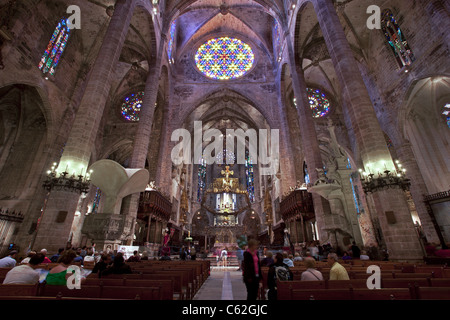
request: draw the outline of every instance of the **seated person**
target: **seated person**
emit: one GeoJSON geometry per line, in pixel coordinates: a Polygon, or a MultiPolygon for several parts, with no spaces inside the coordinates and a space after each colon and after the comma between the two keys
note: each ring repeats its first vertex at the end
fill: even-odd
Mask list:
{"type": "Polygon", "coordinates": [[[269,291],[268,294],[268,300],[277,300],[277,281],[286,281],[293,280],[293,274],[287,265],[283,262],[284,260],[282,253],[277,253],[275,257],[275,262],[270,266],[268,274],[267,283],[269,291]]]}
{"type": "Polygon", "coordinates": [[[21,264],[25,264],[29,263],[30,260],[32,256],[33,256],[37,253],[34,251],[30,251],[27,255],[27,257],[22,260],[21,263],[21,264]]]}
{"type": "Polygon", "coordinates": [[[303,261],[303,259],[300,255],[299,253],[295,253],[295,257],[293,261],[295,262],[298,261],[303,261]]]}
{"type": "Polygon", "coordinates": [[[271,251],[267,251],[266,256],[261,262],[261,267],[265,267],[270,266],[274,263],[273,257],[273,253],[271,251]]]}
{"type": "Polygon", "coordinates": [[[32,256],[31,256],[28,263],[22,264],[12,269],[7,273],[5,278],[2,284],[17,284],[26,285],[28,284],[33,285],[38,283],[40,278],[40,273],[34,269],[38,269],[40,264],[44,261],[44,256],[41,252],[32,256]]]}
{"type": "Polygon", "coordinates": [[[132,272],[131,267],[125,263],[125,258],[124,260],[123,254],[119,253],[114,257],[114,261],[112,266],[101,272],[101,276],[103,277],[112,274],[131,274],[132,272]]]}
{"type": "Polygon", "coordinates": [[[323,276],[321,272],[316,269],[316,261],[315,259],[311,257],[307,257],[304,261],[305,261],[305,265],[307,269],[307,270],[302,273],[301,277],[301,281],[321,281],[323,280],[323,276]]]}
{"type": "Polygon", "coordinates": [[[50,258],[50,261],[53,263],[57,263],[57,262],[61,255],[64,250],[64,248],[59,248],[58,251],[58,253],[57,253],[50,258]]]}
{"type": "Polygon", "coordinates": [[[52,261],[47,257],[47,253],[48,253],[46,249],[43,249],[40,251],[44,256],[45,257],[43,262],[41,262],[45,264],[52,263],[52,261]]]}
{"type": "Polygon", "coordinates": [[[283,263],[287,265],[289,267],[294,267],[294,263],[293,262],[289,257],[287,252],[283,252],[283,259],[284,257],[283,263]]]}
{"type": "Polygon", "coordinates": [[[16,250],[12,250],[8,255],[1,259],[0,260],[0,268],[12,268],[16,266],[17,261],[15,260],[17,255],[17,251],[16,250]]]}
{"type": "Polygon", "coordinates": [[[139,251],[134,251],[132,256],[126,261],[129,262],[140,262],[141,258],[138,252],[139,251]]]}
{"type": "Polygon", "coordinates": [[[348,260],[352,260],[352,257],[349,255],[347,251],[345,251],[343,255],[342,260],[346,261],[348,260]]]}
{"type": "Polygon", "coordinates": [[[67,273],[67,269],[72,265],[74,260],[76,256],[76,252],[72,250],[65,250],[61,256],[58,261],[58,265],[51,269],[46,278],[47,285],[67,285],[67,279],[72,275],[67,273]]]}
{"type": "Polygon", "coordinates": [[[111,265],[112,259],[110,254],[103,254],[99,262],[95,264],[94,269],[93,267],[92,273],[98,273],[99,277],[101,277],[102,272],[107,269],[111,265]]]}

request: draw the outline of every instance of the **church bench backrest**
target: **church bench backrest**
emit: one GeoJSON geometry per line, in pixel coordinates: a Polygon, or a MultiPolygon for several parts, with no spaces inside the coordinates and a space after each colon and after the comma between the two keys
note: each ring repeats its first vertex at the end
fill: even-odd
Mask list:
{"type": "Polygon", "coordinates": [[[421,300],[450,300],[450,287],[415,287],[415,290],[417,298],[421,300]]]}
{"type": "Polygon", "coordinates": [[[450,288],[450,278],[434,278],[429,279],[431,288],[432,287],[446,287],[450,288]]]}
{"type": "Polygon", "coordinates": [[[160,299],[163,300],[173,300],[174,292],[174,285],[172,280],[163,280],[159,279],[159,280],[152,279],[128,280],[128,279],[124,281],[124,286],[129,287],[159,287],[160,289],[160,299]]]}
{"type": "Polygon", "coordinates": [[[425,267],[427,266],[420,267],[416,266],[415,271],[415,273],[434,273],[434,278],[443,278],[443,267],[425,267]]]}
{"type": "Polygon", "coordinates": [[[429,279],[423,278],[415,278],[393,279],[385,279],[381,278],[381,284],[382,288],[405,288],[414,287],[415,284],[419,284],[417,285],[427,287],[430,285],[429,279]]]}
{"type": "Polygon", "coordinates": [[[353,300],[410,300],[415,298],[414,293],[414,288],[390,288],[388,289],[353,289],[353,300]]]}
{"type": "Polygon", "coordinates": [[[349,289],[350,287],[355,288],[367,288],[367,280],[365,279],[352,279],[350,280],[328,280],[326,283],[326,288],[329,289],[349,289]]]}
{"type": "Polygon", "coordinates": [[[161,295],[161,287],[136,287],[120,286],[122,287],[114,286],[109,287],[104,285],[101,292],[101,298],[108,299],[130,299],[151,300],[161,300],[162,296],[161,295]]]}
{"type": "Polygon", "coordinates": [[[291,300],[351,300],[352,297],[349,289],[326,289],[310,290],[306,290],[293,289],[291,292],[291,300]]]}
{"type": "MultiPolygon", "coordinates": [[[[369,279],[367,278],[371,275],[367,273],[357,273],[349,272],[349,275],[350,279],[369,279]]],[[[394,274],[391,272],[381,272],[381,279],[386,279],[384,278],[392,279],[394,278],[394,274]]]]}
{"type": "Polygon", "coordinates": [[[34,285],[30,285],[10,284],[0,284],[0,296],[36,296],[38,292],[39,285],[38,284],[34,285]]]}
{"type": "Polygon", "coordinates": [[[147,280],[171,280],[173,283],[173,289],[174,293],[180,295],[180,299],[183,300],[187,298],[185,296],[186,292],[186,287],[183,286],[183,278],[182,280],[183,275],[181,273],[171,274],[163,274],[160,273],[156,274],[145,274],[142,279],[147,280]]]}
{"type": "Polygon", "coordinates": [[[70,297],[101,298],[101,287],[97,285],[85,285],[81,284],[81,289],[70,289],[66,286],[52,285],[48,285],[46,284],[42,286],[40,291],[39,296],[54,297],[58,296],[59,293],[64,297],[70,297]]]}
{"type": "Polygon", "coordinates": [[[442,274],[443,278],[450,278],[450,268],[446,267],[448,268],[444,268],[442,271],[442,274]]]}
{"type": "Polygon", "coordinates": [[[403,278],[432,278],[433,276],[431,272],[427,273],[397,273],[399,272],[394,273],[394,279],[403,278]]]}
{"type": "Polygon", "coordinates": [[[311,290],[325,289],[326,287],[325,281],[297,281],[277,281],[277,292],[279,300],[291,300],[291,291],[295,289],[304,290],[311,290]]]}
{"type": "Polygon", "coordinates": [[[0,268],[0,277],[1,277],[5,278],[6,274],[13,268],[0,268]]]}

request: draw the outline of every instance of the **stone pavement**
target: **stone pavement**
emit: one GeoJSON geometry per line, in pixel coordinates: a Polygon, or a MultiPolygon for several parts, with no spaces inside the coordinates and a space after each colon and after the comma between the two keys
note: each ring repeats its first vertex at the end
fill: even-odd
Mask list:
{"type": "Polygon", "coordinates": [[[200,289],[194,298],[194,300],[246,300],[247,295],[245,285],[242,281],[242,275],[241,271],[236,271],[238,268],[226,269],[220,269],[212,268],[210,276],[200,289]]]}

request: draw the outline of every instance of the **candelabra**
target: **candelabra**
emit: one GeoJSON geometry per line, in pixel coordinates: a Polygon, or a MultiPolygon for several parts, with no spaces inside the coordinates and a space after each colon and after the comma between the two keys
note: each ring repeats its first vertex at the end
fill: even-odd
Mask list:
{"type": "Polygon", "coordinates": [[[388,170],[385,166],[385,171],[380,171],[376,174],[369,171],[369,173],[365,172],[361,169],[359,170],[362,186],[365,193],[372,193],[380,190],[392,188],[400,188],[403,190],[409,190],[410,184],[410,180],[406,176],[406,169],[402,168],[402,166],[398,160],[395,162],[396,166],[395,172],[388,170]]]}
{"type": "Polygon", "coordinates": [[[51,190],[66,191],[85,193],[88,193],[90,184],[90,175],[92,171],[86,173],[85,177],[81,173],[77,176],[74,172],[71,176],[67,171],[68,169],[58,175],[56,169],[57,164],[55,162],[51,169],[47,172],[47,176],[45,182],[44,180],[43,186],[46,190],[50,192],[51,190]]]}

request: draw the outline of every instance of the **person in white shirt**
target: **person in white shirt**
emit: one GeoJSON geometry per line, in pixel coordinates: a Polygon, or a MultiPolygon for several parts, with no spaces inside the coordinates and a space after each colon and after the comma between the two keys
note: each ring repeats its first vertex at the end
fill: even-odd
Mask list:
{"type": "Polygon", "coordinates": [[[15,257],[16,259],[17,251],[15,250],[13,250],[5,257],[1,259],[0,260],[0,268],[13,268],[15,267],[17,262],[16,263],[15,257]]]}
{"type": "Polygon", "coordinates": [[[22,260],[21,263],[21,264],[25,264],[29,263],[31,257],[37,253],[34,251],[30,251],[27,255],[27,257],[22,260]]]}
{"type": "Polygon", "coordinates": [[[316,265],[316,262],[314,258],[310,257],[306,257],[304,260],[307,270],[302,273],[301,277],[301,281],[323,281],[323,276],[321,272],[315,269],[316,265]]]}
{"type": "Polygon", "coordinates": [[[45,257],[41,252],[32,256],[27,264],[22,264],[14,268],[7,273],[5,278],[2,284],[20,284],[24,285],[29,284],[33,285],[38,283],[40,278],[40,273],[34,269],[39,268],[39,265],[43,262],[45,257]]]}

